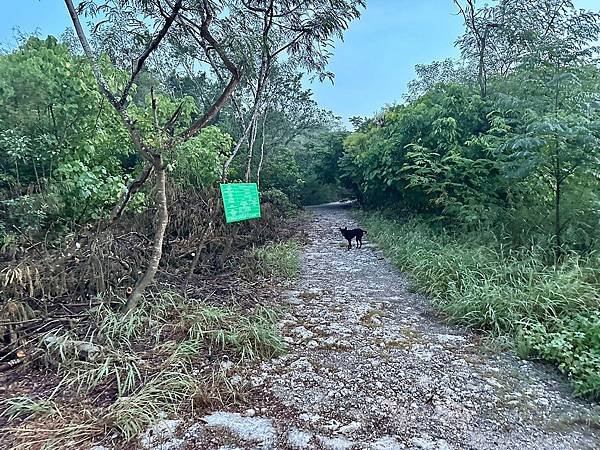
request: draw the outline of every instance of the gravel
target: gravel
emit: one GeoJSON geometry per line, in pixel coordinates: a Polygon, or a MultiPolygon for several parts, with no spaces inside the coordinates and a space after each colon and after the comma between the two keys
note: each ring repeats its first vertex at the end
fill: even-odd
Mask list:
{"type": "Polygon", "coordinates": [[[445,325],[437,318],[425,298],[410,292],[407,278],[390,265],[365,235],[363,248],[347,251],[338,228],[358,226],[343,207],[317,207],[305,226],[310,242],[303,250],[301,278],[279,300],[288,309],[279,326],[289,345],[288,354],[260,364],[239,369],[238,374],[253,387],[251,401],[242,411],[252,408],[256,416],[218,411],[202,419],[208,430],[185,448],[216,449],[226,445],[247,449],[363,449],[384,450],[407,449],[530,449],[559,450],[600,448],[600,433],[586,419],[600,415],[600,407],[572,398],[564,378],[548,367],[516,358],[513,354],[499,352],[483,344],[481,336],[459,328],[445,325]],[[211,431],[216,427],[223,432],[216,439],[211,431]]]}

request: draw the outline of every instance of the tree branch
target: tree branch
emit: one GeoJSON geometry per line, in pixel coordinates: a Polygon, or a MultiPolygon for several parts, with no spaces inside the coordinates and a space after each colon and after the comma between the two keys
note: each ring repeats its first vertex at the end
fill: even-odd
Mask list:
{"type": "Polygon", "coordinates": [[[111,216],[110,223],[114,223],[122,214],[125,208],[134,194],[140,190],[147,180],[152,172],[153,166],[151,162],[146,162],[139,176],[129,184],[125,193],[117,205],[113,209],[111,216]]]}
{"type": "Polygon", "coordinates": [[[177,0],[174,5],[171,14],[166,18],[165,23],[157,35],[152,40],[142,54],[137,60],[131,76],[121,95],[119,103],[120,108],[125,108],[127,104],[127,97],[136,79],[143,67],[146,60],[150,55],[155,50],[166,35],[169,29],[180,11],[182,4],[182,0],[177,0]]]}
{"type": "Polygon", "coordinates": [[[93,72],[98,85],[100,89],[114,107],[120,112],[119,103],[110,89],[101,71],[80,23],[79,17],[71,0],[64,0],[76,32],[85,54],[91,62],[93,72]]]}

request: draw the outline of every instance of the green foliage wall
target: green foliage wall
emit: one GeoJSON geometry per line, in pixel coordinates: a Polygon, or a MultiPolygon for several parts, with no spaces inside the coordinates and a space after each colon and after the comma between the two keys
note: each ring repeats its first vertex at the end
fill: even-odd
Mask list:
{"type": "MultiPolygon", "coordinates": [[[[115,202],[125,183],[121,161],[132,152],[127,137],[111,107],[104,101],[97,89],[89,65],[82,59],[71,54],[66,46],[50,37],[44,40],[32,38],[14,52],[0,57],[0,194],[3,208],[14,225],[24,228],[39,228],[43,223],[97,218],[115,202]],[[23,215],[26,210],[30,210],[31,216],[23,215]]],[[[112,83],[120,76],[116,71],[110,72],[112,83]]]]}
{"type": "MultiPolygon", "coordinates": [[[[3,219],[0,223],[0,233],[5,241],[9,232],[45,233],[51,227],[58,230],[75,224],[106,217],[117,202],[128,183],[140,169],[141,163],[118,116],[99,92],[88,62],[71,52],[66,44],[61,44],[53,37],[42,39],[34,37],[13,51],[0,57],[0,210],[3,219]]],[[[224,160],[231,150],[233,138],[214,125],[204,129],[199,135],[180,146],[175,146],[165,158],[172,181],[186,189],[207,187],[220,179],[224,160]]],[[[163,124],[179,109],[178,119],[171,125],[176,131],[182,129],[200,113],[195,99],[185,95],[175,98],[158,89],[155,96],[157,118],[163,124]]],[[[155,131],[151,118],[151,99],[149,94],[142,98],[135,85],[132,93],[134,100],[128,112],[151,145],[155,131]]],[[[101,58],[102,70],[111,85],[123,84],[126,75],[114,68],[106,58],[101,58]]],[[[135,209],[143,204],[145,195],[141,191],[129,206],[135,209]]],[[[160,87],[160,83],[145,76],[140,82],[160,87]]],[[[149,92],[147,85],[142,91],[149,92]]]]}
{"type": "Polygon", "coordinates": [[[475,88],[470,85],[440,84],[413,102],[387,109],[345,139],[345,155],[339,160],[343,178],[365,205],[391,207],[428,214],[433,220],[472,228],[494,226],[517,246],[533,241],[548,241],[558,233],[561,237],[560,245],[567,249],[590,252],[598,241],[598,174],[600,126],[596,96],[600,90],[598,68],[589,65],[556,69],[542,65],[522,67],[509,76],[495,79],[490,86],[491,95],[484,100],[475,88]]]}

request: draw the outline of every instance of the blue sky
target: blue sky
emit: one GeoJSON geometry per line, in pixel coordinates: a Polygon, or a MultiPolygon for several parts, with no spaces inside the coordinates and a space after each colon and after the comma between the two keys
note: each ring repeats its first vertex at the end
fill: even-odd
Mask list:
{"type": "MultiPolygon", "coordinates": [[[[368,6],[361,19],[353,23],[345,36],[344,42],[338,43],[330,63],[330,69],[336,74],[335,83],[313,83],[311,87],[318,102],[325,108],[346,119],[355,115],[368,116],[376,112],[384,106],[401,100],[407,84],[414,76],[414,65],[458,55],[453,43],[463,30],[461,18],[455,14],[456,10],[451,0],[367,0],[368,6]]],[[[15,27],[26,33],[38,30],[43,35],[51,34],[59,35],[71,24],[62,0],[0,0],[0,43],[12,43],[15,27]]],[[[582,8],[600,10],[600,0],[575,0],[576,5],[582,8]]]]}

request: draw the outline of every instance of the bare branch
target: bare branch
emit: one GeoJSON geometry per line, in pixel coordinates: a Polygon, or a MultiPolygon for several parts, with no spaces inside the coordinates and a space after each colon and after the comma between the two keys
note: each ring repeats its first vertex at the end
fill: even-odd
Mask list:
{"type": "Polygon", "coordinates": [[[137,77],[144,66],[145,62],[150,55],[155,50],[166,35],[169,29],[175,20],[182,6],[182,0],[177,0],[174,5],[171,14],[167,17],[163,26],[159,32],[151,41],[140,57],[137,59],[130,78],[121,95],[119,102],[120,108],[124,108],[127,104],[127,97],[137,77]]]}

